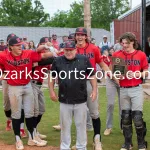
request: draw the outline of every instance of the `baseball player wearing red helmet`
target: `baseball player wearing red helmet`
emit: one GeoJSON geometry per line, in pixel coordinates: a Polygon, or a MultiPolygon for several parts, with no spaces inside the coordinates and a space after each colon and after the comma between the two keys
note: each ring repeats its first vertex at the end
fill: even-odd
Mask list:
{"type": "MultiPolygon", "coordinates": [[[[102,69],[106,71],[109,71],[109,69],[107,65],[105,64],[101,58],[101,55],[99,49],[94,45],[88,42],[87,35],[87,31],[86,29],[82,27],[78,27],[75,32],[75,37],[77,52],[79,54],[86,55],[84,56],[88,57],[91,63],[93,68],[96,70],[96,64],[99,64],[102,69]]],[[[93,103],[90,96],[90,94],[92,89],[90,83],[88,79],[87,82],[87,90],[88,92],[87,105],[89,109],[93,124],[94,132],[94,138],[93,136],[94,144],[94,150],[102,150],[101,139],[100,133],[101,125],[99,114],[99,110],[98,97],[97,98],[93,103]]]]}
{"type": "Polygon", "coordinates": [[[147,144],[146,140],[145,142],[145,137],[147,129],[146,128],[146,124],[143,119],[143,112],[142,114],[143,108],[143,91],[141,83],[142,83],[141,77],[144,78],[148,75],[148,64],[145,53],[136,49],[137,47],[137,43],[136,36],[129,32],[124,34],[120,37],[120,43],[122,43],[123,49],[123,50],[118,51],[113,54],[113,57],[117,58],[117,60],[120,58],[124,59],[125,62],[127,66],[127,73],[123,76],[124,75],[119,75],[120,81],[120,101],[122,113],[122,121],[123,133],[125,141],[125,142],[122,146],[121,150],[128,150],[133,147],[132,146],[132,120],[134,123],[137,137],[138,149],[141,150],[146,150],[147,144]]]}
{"type": "Polygon", "coordinates": [[[11,107],[11,111],[12,123],[15,136],[16,140],[16,150],[20,150],[24,149],[24,147],[20,137],[20,126],[21,112],[22,104],[24,109],[25,115],[26,125],[28,130],[29,136],[28,145],[34,146],[45,146],[46,145],[36,139],[33,133],[33,129],[34,119],[33,120],[34,112],[34,103],[32,87],[30,81],[30,73],[32,69],[32,65],[34,61],[35,62],[39,61],[43,58],[45,58],[53,56],[52,52],[39,54],[30,50],[23,51],[21,47],[22,42],[21,42],[19,37],[15,36],[9,40],[9,50],[10,51],[6,52],[5,51],[0,53],[0,65],[5,69],[5,73],[7,70],[7,75],[8,91],[11,107]]]}

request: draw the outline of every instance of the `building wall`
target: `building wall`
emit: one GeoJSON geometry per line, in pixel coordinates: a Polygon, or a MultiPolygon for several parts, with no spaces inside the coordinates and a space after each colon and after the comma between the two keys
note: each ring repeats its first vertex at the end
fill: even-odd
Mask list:
{"type": "Polygon", "coordinates": [[[118,20],[119,19],[115,20],[114,21],[114,36],[115,40],[119,38],[123,33],[128,32],[133,32],[136,36],[138,41],[141,43],[141,24],[142,26],[141,21],[141,9],[139,9],[135,11],[122,19],[118,20]]]}
{"type": "MultiPolygon", "coordinates": [[[[70,33],[74,33],[75,32],[75,28],[60,28],[44,27],[5,27],[1,26],[0,29],[0,39],[6,40],[8,34],[13,33],[20,37],[22,37],[26,36],[28,39],[28,41],[33,40],[35,43],[36,44],[38,43],[41,37],[48,36],[49,38],[49,34],[51,36],[53,34],[57,34],[59,43],[60,42],[62,42],[62,36],[67,35],[67,37],[70,33]]],[[[96,39],[97,45],[102,41],[103,35],[107,35],[108,36],[108,40],[110,40],[110,32],[103,29],[92,29],[92,37],[96,39]]]]}

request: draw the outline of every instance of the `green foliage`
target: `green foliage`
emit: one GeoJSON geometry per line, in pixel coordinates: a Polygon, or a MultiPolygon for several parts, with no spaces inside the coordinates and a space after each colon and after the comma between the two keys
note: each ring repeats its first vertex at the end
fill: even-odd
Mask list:
{"type": "MultiPolygon", "coordinates": [[[[115,19],[119,16],[125,12],[129,9],[128,4],[129,6],[128,0],[91,0],[91,17],[92,17],[91,21],[92,28],[103,28],[109,30],[110,24],[111,23],[113,19],[115,19]]],[[[46,25],[46,26],[63,27],[75,27],[84,26],[84,15],[83,2],[78,2],[80,3],[75,2],[71,5],[71,9],[70,10],[66,12],[62,11],[59,11],[56,13],[54,15],[46,25]]]]}
{"type": "Polygon", "coordinates": [[[33,8],[32,1],[33,0],[2,0],[1,4],[0,5],[0,11],[2,12],[0,15],[0,25],[3,26],[40,26],[49,18],[49,14],[48,14],[44,12],[44,8],[39,0],[34,0],[34,6],[33,8]]]}
{"type": "Polygon", "coordinates": [[[83,19],[84,21],[83,10],[83,2],[77,3],[78,2],[73,2],[75,3],[71,4],[71,9],[68,11],[59,11],[56,13],[54,15],[50,20],[50,22],[48,22],[45,24],[46,26],[59,27],[73,27],[71,28],[76,27],[83,26],[84,24],[83,19]]]}
{"type": "Polygon", "coordinates": [[[128,0],[91,0],[91,9],[92,23],[92,27],[95,28],[101,28],[99,27],[109,30],[110,24],[113,20],[114,19],[119,18],[117,17],[129,10],[129,4],[128,0]]]}
{"type": "MultiPolygon", "coordinates": [[[[120,130],[119,126],[119,122],[118,101],[116,98],[116,102],[114,110],[113,119],[113,127],[112,134],[109,136],[104,136],[103,133],[106,127],[106,113],[107,107],[106,88],[104,87],[100,87],[99,90],[99,100],[100,110],[101,126],[101,130],[103,149],[106,150],[119,150],[124,141],[123,135],[120,130]]],[[[53,129],[52,126],[55,125],[59,124],[59,102],[54,102],[50,100],[48,90],[44,90],[44,94],[46,102],[46,110],[38,127],[38,131],[42,134],[48,135],[47,136],[48,145],[59,147],[60,143],[60,132],[53,129]]],[[[1,144],[3,147],[3,143],[11,145],[13,144],[14,145],[9,147],[11,148],[5,148],[10,150],[14,149],[15,140],[13,131],[6,132],[5,130],[6,122],[6,118],[4,114],[2,100],[0,102],[1,109],[0,110],[0,150],[5,149],[4,146],[2,149],[1,144]]],[[[149,116],[150,112],[150,99],[146,101],[144,101],[144,109],[143,107],[144,112],[143,113],[144,121],[146,121],[148,131],[146,137],[146,141],[150,142],[150,134],[149,130],[150,120],[149,116]]],[[[87,150],[91,150],[92,149],[93,139],[93,130],[92,132],[88,132],[88,141],[87,150]]],[[[76,132],[74,122],[72,128],[71,132],[72,136],[72,140],[71,144],[74,145],[76,140],[76,132]]],[[[137,150],[136,134],[134,129],[133,137],[133,146],[134,144],[133,150],[137,150]]],[[[23,141],[26,150],[27,149],[36,149],[36,147],[31,148],[27,146],[27,142],[28,138],[24,138],[23,141]]],[[[50,148],[45,146],[44,150],[50,150],[50,148]]],[[[0,90],[0,99],[2,99],[2,93],[0,90]]],[[[41,150],[43,149],[42,147],[41,150]]],[[[150,150],[150,149],[146,149],[149,150],[150,150]]],[[[134,124],[133,127],[134,128],[134,124]]]]}

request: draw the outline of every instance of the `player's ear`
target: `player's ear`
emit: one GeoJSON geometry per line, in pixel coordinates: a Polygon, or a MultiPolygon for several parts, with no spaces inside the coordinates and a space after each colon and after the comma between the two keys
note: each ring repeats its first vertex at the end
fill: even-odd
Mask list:
{"type": "Polygon", "coordinates": [[[9,46],[9,51],[12,51],[13,47],[14,46],[9,46]]]}

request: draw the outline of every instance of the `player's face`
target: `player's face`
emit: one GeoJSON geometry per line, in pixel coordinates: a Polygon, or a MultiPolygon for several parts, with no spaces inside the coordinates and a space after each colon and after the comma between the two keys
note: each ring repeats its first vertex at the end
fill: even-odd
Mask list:
{"type": "Polygon", "coordinates": [[[64,49],[64,56],[69,60],[71,60],[75,58],[76,54],[77,50],[76,52],[76,49],[72,50],[64,49]]]}
{"type": "Polygon", "coordinates": [[[86,42],[87,36],[83,34],[76,34],[75,38],[77,42],[78,47],[79,46],[83,46],[86,42]]]}
{"type": "Polygon", "coordinates": [[[133,46],[134,42],[128,42],[125,38],[124,40],[123,38],[122,42],[121,46],[122,45],[124,50],[127,52],[129,52],[133,50],[134,49],[133,46]]]}
{"type": "Polygon", "coordinates": [[[22,45],[13,45],[15,46],[11,46],[12,52],[13,54],[17,56],[21,55],[22,51],[22,45]]]}

